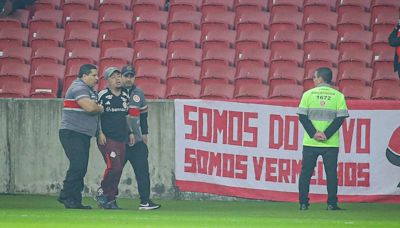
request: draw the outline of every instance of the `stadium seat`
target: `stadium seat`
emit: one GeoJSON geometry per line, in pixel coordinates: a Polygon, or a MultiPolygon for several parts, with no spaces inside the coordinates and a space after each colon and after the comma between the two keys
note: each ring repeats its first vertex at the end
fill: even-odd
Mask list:
{"type": "Polygon", "coordinates": [[[211,30],[205,33],[202,33],[203,36],[201,41],[202,43],[202,47],[203,49],[214,48],[227,47],[231,48],[234,47],[236,35],[236,31],[225,29],[227,30],[211,30]]]}
{"type": "Polygon", "coordinates": [[[300,67],[291,66],[293,67],[279,68],[273,70],[275,71],[270,71],[270,76],[268,82],[269,85],[272,90],[278,85],[283,84],[295,84],[302,85],[304,76],[304,69],[300,67]]]}
{"type": "Polygon", "coordinates": [[[400,83],[397,72],[395,72],[393,71],[393,67],[391,67],[386,69],[381,69],[379,68],[375,70],[372,81],[373,90],[373,94],[375,94],[376,93],[378,88],[383,88],[388,87],[388,88],[394,85],[400,86],[400,83]]]}
{"type": "Polygon", "coordinates": [[[144,48],[145,47],[151,46],[166,47],[167,37],[167,31],[162,29],[154,29],[150,28],[148,29],[136,30],[135,35],[135,37],[132,43],[132,47],[135,49],[140,49],[140,47],[144,48]]]}
{"type": "Polygon", "coordinates": [[[287,84],[280,84],[282,85],[278,85],[274,88],[272,89],[271,87],[270,92],[269,99],[301,99],[303,92],[304,89],[303,86],[299,85],[287,84]]]}
{"type": "Polygon", "coordinates": [[[222,64],[209,64],[202,68],[200,79],[201,77],[201,85],[203,86],[207,84],[213,84],[211,83],[220,84],[225,84],[230,83],[228,84],[233,84],[235,75],[235,68],[222,64]]]}
{"type": "Polygon", "coordinates": [[[34,10],[47,9],[61,9],[61,0],[36,0],[34,4],[34,10]]]}
{"type": "Polygon", "coordinates": [[[168,13],[164,11],[145,11],[147,12],[142,12],[135,18],[133,18],[133,27],[135,31],[135,32],[141,30],[145,27],[152,27],[156,29],[166,29],[167,27],[168,13]]]}
{"type": "Polygon", "coordinates": [[[351,67],[348,67],[344,69],[340,69],[339,72],[339,88],[340,90],[345,87],[349,85],[362,85],[366,86],[367,85],[371,85],[372,80],[373,70],[370,68],[355,66],[351,67]]]}
{"type": "Polygon", "coordinates": [[[20,25],[24,28],[27,28],[28,26],[28,22],[30,18],[30,14],[29,10],[25,9],[16,9],[13,14],[8,16],[7,18],[17,20],[22,24],[20,25]]]}
{"type": "Polygon", "coordinates": [[[63,14],[63,24],[65,24],[67,16],[68,18],[70,14],[75,11],[80,11],[94,9],[94,1],[75,1],[77,0],[70,1],[66,0],[62,6],[63,14]]]}
{"type": "Polygon", "coordinates": [[[223,48],[211,48],[203,51],[202,63],[210,61],[219,62],[222,64],[229,65],[233,66],[235,62],[235,49],[227,48],[229,47],[225,47],[223,48]]]}
{"type": "Polygon", "coordinates": [[[372,64],[375,71],[378,69],[382,69],[387,67],[391,67],[393,70],[394,52],[393,50],[389,52],[387,51],[380,52],[378,53],[374,53],[373,61],[372,64]]]}
{"type": "Polygon", "coordinates": [[[400,85],[398,84],[390,84],[392,85],[387,85],[384,87],[373,88],[372,97],[373,100],[400,100],[400,85]]]}
{"type": "Polygon", "coordinates": [[[237,67],[235,78],[235,85],[236,87],[240,87],[241,85],[250,84],[267,84],[268,80],[269,72],[269,68],[261,66],[252,66],[245,65],[243,66],[237,67]]]}
{"type": "Polygon", "coordinates": [[[360,1],[356,0],[340,0],[342,1],[338,1],[336,10],[339,15],[339,17],[344,14],[349,13],[354,13],[356,14],[362,12],[369,12],[370,10],[371,0],[364,0],[360,1]]]}
{"type": "Polygon", "coordinates": [[[323,0],[305,0],[304,3],[303,8],[304,18],[307,18],[307,16],[313,13],[318,12],[326,12],[333,11],[335,8],[336,10],[336,1],[334,0],[329,1],[323,0]]]}
{"type": "Polygon", "coordinates": [[[352,32],[347,32],[342,35],[339,39],[337,45],[338,50],[343,51],[347,49],[369,49],[371,45],[372,41],[373,33],[368,31],[350,31],[352,32]]]}
{"type": "Polygon", "coordinates": [[[236,66],[239,67],[246,62],[251,62],[257,65],[264,67],[266,67],[270,65],[270,60],[271,54],[270,50],[266,49],[262,49],[256,48],[255,49],[251,49],[237,50],[236,55],[236,66]]]}
{"type": "Polygon", "coordinates": [[[33,51],[37,50],[40,47],[47,47],[51,46],[55,47],[59,47],[63,46],[65,31],[64,29],[59,29],[56,28],[52,29],[38,29],[36,32],[32,33],[32,37],[30,39],[30,45],[33,51]]]}
{"type": "Polygon", "coordinates": [[[7,18],[0,18],[0,28],[3,29],[8,29],[12,28],[16,29],[21,28],[21,22],[18,20],[6,17],[7,18]]]}
{"type": "Polygon", "coordinates": [[[372,21],[371,23],[372,31],[375,33],[382,31],[389,30],[391,31],[394,28],[398,21],[398,14],[396,10],[394,8],[394,12],[388,12],[386,13],[384,12],[374,15],[371,20],[372,21]]]}
{"type": "Polygon", "coordinates": [[[29,80],[30,70],[31,66],[29,64],[19,63],[10,63],[12,64],[7,64],[2,66],[0,70],[0,77],[4,78],[5,77],[11,78],[14,77],[18,77],[22,79],[23,81],[28,82],[29,80]]]}
{"type": "Polygon", "coordinates": [[[268,12],[262,11],[245,11],[236,13],[236,19],[235,26],[237,31],[246,30],[265,30],[269,27],[270,15],[268,12]]]}
{"type": "Polygon", "coordinates": [[[373,55],[373,52],[369,50],[361,49],[347,49],[340,54],[338,68],[340,69],[345,67],[349,65],[355,66],[366,67],[371,67],[371,63],[373,55]]]}
{"type": "Polygon", "coordinates": [[[272,52],[275,50],[286,49],[301,49],[304,41],[304,35],[305,35],[304,31],[298,30],[283,30],[281,31],[277,31],[274,36],[269,39],[269,45],[268,45],[272,52]]]}
{"type": "Polygon", "coordinates": [[[134,51],[132,48],[124,47],[118,47],[114,48],[110,48],[105,51],[104,55],[105,56],[101,58],[101,61],[103,64],[107,62],[116,62],[120,63],[124,62],[126,64],[131,64],[134,55],[134,51]]]}
{"type": "Polygon", "coordinates": [[[163,65],[160,64],[144,63],[140,65],[139,65],[136,70],[135,78],[145,78],[152,79],[159,84],[160,83],[164,84],[166,83],[167,75],[167,67],[163,65]]]}
{"type": "Polygon", "coordinates": [[[269,88],[267,85],[259,84],[244,84],[239,87],[234,89],[238,92],[235,92],[234,97],[236,99],[266,99],[268,98],[269,88]]]}
{"type": "Polygon", "coordinates": [[[187,29],[200,29],[200,27],[202,15],[200,12],[192,11],[183,11],[179,12],[173,13],[168,22],[168,30],[187,29]]]}
{"type": "Polygon", "coordinates": [[[170,34],[168,40],[168,49],[176,48],[183,47],[181,48],[190,47],[200,47],[201,34],[202,33],[198,30],[193,29],[183,30],[178,29],[173,31],[172,32],[168,31],[170,34]]]}
{"type": "Polygon", "coordinates": [[[373,0],[371,4],[371,18],[374,20],[378,14],[395,15],[397,16],[397,20],[398,18],[399,10],[400,6],[400,2],[395,0],[373,0]]]}
{"type": "Polygon", "coordinates": [[[340,15],[339,13],[339,16],[337,26],[337,30],[340,36],[347,32],[358,31],[368,31],[370,28],[370,14],[366,12],[350,12],[340,15]]]}
{"type": "Polygon", "coordinates": [[[202,91],[200,97],[200,98],[205,99],[232,99],[234,94],[234,89],[235,89],[233,85],[225,84],[209,84],[203,87],[202,86],[202,91]]]}
{"type": "Polygon", "coordinates": [[[372,42],[371,46],[371,50],[375,53],[384,52],[389,52],[393,51],[393,47],[389,46],[388,41],[388,34],[391,32],[376,32],[378,33],[374,33],[372,42]]]}
{"type": "Polygon", "coordinates": [[[113,29],[106,31],[106,32],[101,38],[100,43],[100,47],[101,51],[100,56],[103,57],[106,50],[110,48],[117,47],[126,47],[131,46],[131,43],[134,35],[132,30],[130,29],[124,28],[121,28],[117,29],[113,29]]]}
{"type": "Polygon", "coordinates": [[[65,38],[64,42],[64,46],[67,51],[72,51],[70,50],[78,48],[83,47],[96,47],[97,45],[98,38],[99,34],[99,30],[95,29],[75,29],[70,32],[70,34],[65,38]]]}
{"type": "Polygon", "coordinates": [[[57,77],[49,75],[34,75],[31,79],[31,86],[30,97],[33,98],[55,98],[57,97],[58,89],[59,82],[57,77]]]}
{"type": "Polygon", "coordinates": [[[134,63],[135,67],[138,67],[141,63],[146,62],[160,63],[161,64],[166,65],[167,57],[167,50],[164,48],[146,48],[148,49],[141,50],[136,53],[136,56],[134,56],[134,63]]]}
{"type": "Polygon", "coordinates": [[[266,30],[253,30],[251,29],[247,30],[243,30],[243,29],[237,32],[237,34],[235,44],[235,48],[239,50],[257,48],[268,48],[269,32],[266,30]]]}
{"type": "Polygon", "coordinates": [[[235,3],[235,10],[236,14],[241,13],[244,11],[268,11],[268,1],[270,0],[236,0],[235,3]]]}
{"type": "Polygon", "coordinates": [[[133,14],[131,11],[121,10],[109,10],[105,12],[104,11],[104,15],[99,14],[99,23],[100,25],[105,24],[119,24],[123,25],[128,28],[132,28],[133,14]]]}
{"type": "Polygon", "coordinates": [[[219,12],[219,13],[225,11],[232,11],[234,7],[235,0],[204,0],[201,7],[201,12],[202,10],[203,15],[208,12],[210,11],[219,12]]]}
{"type": "Polygon", "coordinates": [[[0,98],[24,98],[29,97],[30,83],[28,83],[20,81],[9,81],[2,83],[2,77],[0,77],[0,98]]]}
{"type": "Polygon", "coordinates": [[[83,64],[87,63],[98,64],[99,60],[100,53],[100,49],[98,48],[91,47],[87,48],[83,48],[75,49],[71,50],[68,54],[68,56],[65,61],[66,61],[66,67],[68,68],[75,63],[83,64]]]}
{"type": "Polygon", "coordinates": [[[87,28],[96,28],[98,25],[98,21],[99,15],[98,11],[94,10],[75,10],[77,11],[73,11],[66,17],[65,18],[65,22],[64,26],[67,34],[69,34],[70,30],[74,28],[80,27],[87,28]]]}
{"type": "Polygon", "coordinates": [[[304,19],[303,29],[307,34],[311,31],[331,30],[335,30],[336,28],[338,15],[334,12],[315,12],[310,14],[305,18],[304,19]]]}
{"type": "Polygon", "coordinates": [[[26,63],[30,63],[32,50],[30,47],[9,47],[0,52],[0,68],[7,62],[15,62],[26,63]]]}
{"type": "Polygon", "coordinates": [[[305,55],[304,63],[304,67],[307,73],[307,68],[309,68],[316,65],[321,66],[321,64],[324,64],[324,66],[331,67],[337,67],[338,63],[339,51],[331,49],[319,49],[315,50],[311,50],[308,54],[305,55]]]}
{"type": "Polygon", "coordinates": [[[165,0],[136,0],[132,1],[132,6],[133,8],[145,5],[149,5],[158,8],[160,10],[164,9],[165,0]]]}
{"type": "Polygon", "coordinates": [[[272,15],[274,15],[282,13],[295,13],[302,10],[304,2],[303,4],[303,1],[305,0],[275,0],[269,3],[270,4],[269,8],[271,12],[272,15]]]}
{"type": "Polygon", "coordinates": [[[202,30],[207,31],[211,29],[233,29],[235,24],[235,13],[233,12],[227,11],[215,12],[211,11],[211,12],[204,11],[204,4],[202,7],[203,12],[203,16],[202,20],[201,25],[202,30]]]}
{"type": "Polygon", "coordinates": [[[136,85],[143,90],[144,94],[146,99],[164,99],[166,94],[166,85],[164,84],[157,84],[146,82],[141,83],[139,82],[135,82],[136,85]]]}
{"type": "Polygon", "coordinates": [[[169,50],[168,61],[168,65],[172,64],[176,64],[178,62],[186,62],[193,65],[200,65],[201,61],[202,54],[202,50],[197,48],[179,48],[177,49],[169,50]]]}
{"type": "MultiPolygon", "coordinates": [[[[127,10],[131,8],[131,1],[129,0],[128,1],[122,0],[103,0],[101,1],[96,1],[97,7],[96,7],[99,13],[99,17],[101,18],[107,11],[122,10],[127,10]]],[[[135,9],[134,7],[132,11],[134,12],[136,8],[135,9]]]]}
{"type": "Polygon", "coordinates": [[[276,33],[276,32],[286,30],[293,30],[302,29],[303,15],[301,12],[295,12],[291,13],[287,12],[283,12],[283,13],[276,14],[272,14],[271,17],[270,26],[269,24],[270,37],[274,37],[276,33]]]}
{"type": "Polygon", "coordinates": [[[31,30],[35,30],[38,28],[43,27],[47,27],[49,26],[54,28],[57,27],[61,27],[62,25],[63,11],[59,10],[39,10],[34,13],[34,14],[32,18],[29,22],[29,29],[31,30]]]}
{"type": "Polygon", "coordinates": [[[278,68],[281,66],[282,67],[287,64],[289,65],[298,66],[302,66],[303,62],[304,55],[304,51],[299,49],[294,49],[292,50],[278,50],[271,53],[271,56],[270,71],[273,72],[278,68]]]}
{"type": "MultiPolygon", "coordinates": [[[[172,85],[181,83],[192,84],[194,83],[199,84],[200,80],[200,76],[201,68],[198,66],[191,65],[185,64],[175,64],[175,65],[171,67],[168,69],[167,80],[167,84],[172,85]]],[[[169,92],[172,87],[168,86],[167,88],[167,92],[169,92]]]]}
{"type": "Polygon", "coordinates": [[[1,28],[0,31],[0,42],[3,43],[2,48],[4,48],[0,50],[3,50],[7,45],[14,46],[27,46],[28,42],[29,30],[24,28],[1,28]]]}
{"type": "Polygon", "coordinates": [[[202,4],[202,0],[170,0],[170,4],[169,8],[170,16],[176,12],[181,11],[199,11],[202,4]]]}
{"type": "Polygon", "coordinates": [[[338,31],[326,30],[323,30],[319,31],[311,31],[305,35],[304,46],[303,48],[306,54],[313,50],[322,49],[335,49],[338,35],[338,31]]]}
{"type": "Polygon", "coordinates": [[[61,64],[49,63],[45,63],[37,66],[36,69],[31,69],[32,72],[33,70],[33,75],[31,73],[31,78],[34,74],[36,76],[52,76],[57,77],[61,85],[65,72],[65,65],[61,64]]]}
{"type": "Polygon", "coordinates": [[[183,84],[177,84],[172,86],[169,93],[168,91],[166,97],[168,99],[196,99],[200,98],[201,86],[197,84],[181,83],[183,84]]]}
{"type": "Polygon", "coordinates": [[[349,84],[351,85],[347,85],[341,89],[341,90],[344,95],[346,99],[353,100],[369,100],[371,99],[371,95],[372,89],[370,86],[358,85],[353,85],[349,84]]]}
{"type": "Polygon", "coordinates": [[[35,71],[39,65],[47,63],[62,64],[64,63],[65,49],[60,47],[43,47],[39,48],[33,53],[31,63],[31,70],[30,75],[32,75],[35,71]]]}

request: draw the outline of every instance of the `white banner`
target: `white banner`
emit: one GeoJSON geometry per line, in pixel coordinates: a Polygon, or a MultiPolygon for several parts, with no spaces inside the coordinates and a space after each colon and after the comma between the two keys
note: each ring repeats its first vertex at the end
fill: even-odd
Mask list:
{"type": "MultiPolygon", "coordinates": [[[[175,160],[176,172],[176,182],[181,191],[202,192],[247,198],[286,201],[298,201],[298,181],[301,168],[303,129],[296,114],[297,109],[296,105],[287,106],[283,103],[276,105],[198,100],[175,100],[176,152],[175,160]]],[[[350,117],[346,119],[340,131],[341,146],[339,153],[338,175],[339,183],[338,193],[340,201],[356,202],[361,201],[400,202],[400,166],[400,153],[399,149],[400,133],[394,135],[395,130],[400,128],[400,118],[399,103],[391,103],[387,104],[375,102],[362,103],[349,102],[350,117]],[[391,150],[387,153],[389,142],[391,138],[391,150]]],[[[311,201],[326,201],[326,179],[321,158],[320,157],[310,185],[311,201]]]]}

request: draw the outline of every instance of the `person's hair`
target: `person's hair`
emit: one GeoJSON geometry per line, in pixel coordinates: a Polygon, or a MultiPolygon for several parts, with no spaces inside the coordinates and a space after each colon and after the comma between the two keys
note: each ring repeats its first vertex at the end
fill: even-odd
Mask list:
{"type": "Polygon", "coordinates": [[[330,68],[325,67],[321,67],[316,70],[317,74],[317,76],[322,78],[324,82],[328,83],[329,85],[332,81],[332,72],[330,68]]]}
{"type": "Polygon", "coordinates": [[[95,65],[91,64],[85,64],[81,66],[77,77],[79,78],[83,78],[81,77],[85,74],[90,74],[91,70],[93,69],[97,69],[97,67],[95,65]]]}

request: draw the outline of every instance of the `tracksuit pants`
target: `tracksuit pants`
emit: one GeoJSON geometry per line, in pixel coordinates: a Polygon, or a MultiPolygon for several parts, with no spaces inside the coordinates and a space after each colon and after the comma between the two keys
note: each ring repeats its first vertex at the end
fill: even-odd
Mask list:
{"type": "Polygon", "coordinates": [[[149,174],[148,155],[148,146],[143,142],[141,141],[131,146],[126,145],[125,164],[129,161],[131,164],[135,173],[136,178],[137,182],[138,190],[140,197],[142,203],[146,203],[149,199],[150,195],[150,178],[149,174]]]}
{"type": "Polygon", "coordinates": [[[122,173],[123,168],[125,163],[125,142],[117,141],[106,137],[106,142],[105,146],[97,144],[100,151],[107,166],[105,170],[101,184],[101,189],[103,190],[103,194],[107,197],[108,201],[114,201],[118,192],[118,186],[122,173]]]}
{"type": "Polygon", "coordinates": [[[299,203],[309,205],[309,200],[308,196],[309,194],[309,190],[310,180],[313,174],[319,154],[323,157],[323,162],[327,180],[327,188],[328,196],[327,203],[330,205],[336,205],[338,200],[337,197],[338,180],[337,175],[337,167],[338,155],[339,147],[317,147],[303,146],[302,161],[302,165],[301,172],[299,180],[299,203]]]}
{"type": "Polygon", "coordinates": [[[73,131],[65,129],[59,129],[59,138],[64,149],[66,155],[69,160],[69,167],[67,171],[65,179],[63,182],[63,187],[60,193],[60,199],[70,199],[75,201],[81,203],[82,199],[82,195],[81,193],[84,187],[84,178],[86,174],[88,165],[89,155],[90,141],[91,137],[87,135],[73,131]]]}

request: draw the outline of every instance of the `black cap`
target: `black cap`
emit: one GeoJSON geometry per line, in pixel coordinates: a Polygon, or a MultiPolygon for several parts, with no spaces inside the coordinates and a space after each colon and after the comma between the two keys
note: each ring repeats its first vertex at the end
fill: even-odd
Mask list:
{"type": "Polygon", "coordinates": [[[133,65],[127,65],[123,67],[121,71],[122,76],[128,76],[126,75],[131,74],[131,77],[134,77],[135,75],[135,69],[133,65]]]}

